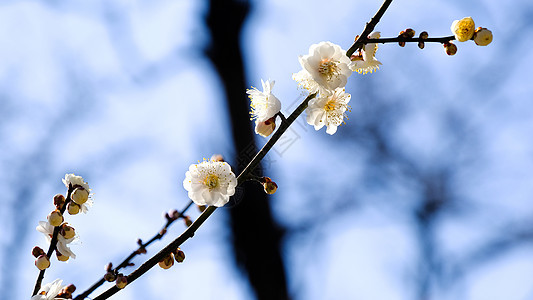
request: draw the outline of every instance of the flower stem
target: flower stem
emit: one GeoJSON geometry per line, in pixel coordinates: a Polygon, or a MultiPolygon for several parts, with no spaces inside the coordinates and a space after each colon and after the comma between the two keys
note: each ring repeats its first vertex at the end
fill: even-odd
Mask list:
{"type": "MultiPolygon", "coordinates": [[[[46,254],[50,260],[53,253],[56,248],[56,246],[58,239],[59,232],[61,228],[61,225],[54,227],[53,233],[49,248],[46,254]]],[[[46,268],[40,271],[37,279],[35,285],[32,295],[36,295],[39,291],[46,271],[46,268]]],[[[74,188],[78,187],[77,185],[73,187],[70,183],[67,193],[66,201],[60,209],[61,216],[63,215],[66,209],[67,205],[71,200],[71,194],[74,188]]]]}
{"type": "Polygon", "coordinates": [[[445,43],[455,39],[455,36],[444,36],[446,37],[428,38],[424,39],[420,38],[408,38],[402,37],[390,38],[368,39],[368,38],[364,40],[364,44],[371,43],[380,43],[384,44],[386,43],[407,42],[424,42],[424,43],[428,42],[445,43]]]}
{"type": "MultiPolygon", "coordinates": [[[[127,278],[129,284],[144,274],[153,267],[160,261],[174,251],[187,240],[193,237],[196,231],[218,207],[213,206],[209,206],[182,234],[156,254],[131,273],[127,278]]],[[[316,92],[307,96],[302,102],[284,122],[283,121],[278,129],[264,146],[254,157],[237,178],[238,186],[245,182],[252,172],[289,127],[296,119],[307,107],[310,100],[316,97],[316,92]]],[[[115,286],[113,286],[98,296],[93,299],[98,300],[107,299],[119,291],[120,289],[115,286]]]]}
{"type": "MultiPolygon", "coordinates": [[[[157,240],[160,240],[173,222],[183,217],[186,212],[192,205],[194,201],[190,201],[181,211],[177,218],[173,219],[174,218],[167,219],[167,223],[166,223],[161,231],[160,231],[147,242],[140,245],[138,249],[134,251],[117,266],[113,270],[113,272],[117,272],[121,269],[126,267],[130,265],[130,263],[133,258],[141,253],[139,250],[142,248],[145,248],[157,240]]],[[[88,289],[74,298],[74,300],[83,300],[99,287],[106,282],[103,276],[100,280],[95,283],[88,289]]]]}

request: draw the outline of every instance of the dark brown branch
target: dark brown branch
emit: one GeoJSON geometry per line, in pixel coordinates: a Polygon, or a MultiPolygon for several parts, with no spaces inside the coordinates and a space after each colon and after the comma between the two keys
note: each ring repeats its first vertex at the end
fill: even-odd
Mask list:
{"type": "MultiPolygon", "coordinates": [[[[175,221],[183,217],[185,212],[192,206],[193,202],[189,200],[189,202],[183,209],[176,218],[167,218],[167,222],[160,231],[147,242],[140,244],[138,249],[134,251],[117,266],[110,272],[118,273],[119,270],[126,267],[130,265],[132,259],[136,256],[142,253],[142,249],[144,249],[155,241],[161,239],[164,235],[171,224],[175,221]]],[[[103,277],[88,289],[74,298],[74,300],[83,300],[95,290],[107,281],[103,277]]]]}
{"type": "MultiPolygon", "coordinates": [[[[59,232],[61,228],[61,225],[55,227],[47,254],[46,254],[50,260],[52,255],[55,250],[56,250],[56,246],[58,239],[59,232]]],[[[74,189],[79,185],[73,186],[69,182],[69,187],[67,192],[67,196],[65,202],[60,209],[61,216],[63,215],[66,209],[67,205],[71,200],[71,194],[74,189]]],[[[36,295],[39,291],[41,287],[42,281],[44,279],[44,275],[47,269],[42,269],[39,273],[32,295],[36,295]]]]}
{"type": "Polygon", "coordinates": [[[392,0],[385,0],[373,18],[366,25],[362,33],[360,34],[358,39],[354,43],[347,51],[346,55],[349,57],[357,50],[361,48],[364,44],[368,36],[374,29],[389,6],[392,2],[392,0]]]}
{"type": "MultiPolygon", "coordinates": [[[[128,276],[128,284],[129,284],[141,276],[157,264],[165,257],[182,245],[188,239],[193,237],[196,231],[217,208],[213,206],[209,206],[196,220],[193,224],[186,229],[181,235],[134,271],[128,276]]],[[[237,178],[238,186],[245,182],[253,171],[283,134],[303,111],[307,108],[308,102],[316,96],[316,92],[305,98],[303,101],[287,119],[280,126],[267,143],[255,156],[252,160],[240,174],[237,178]]],[[[107,299],[116,293],[120,290],[117,286],[113,286],[95,298],[93,300],[98,300],[107,299]]]]}
{"type": "Polygon", "coordinates": [[[408,42],[428,42],[445,43],[455,39],[455,36],[445,36],[447,37],[428,38],[424,39],[420,38],[408,38],[402,37],[390,38],[368,39],[368,38],[363,41],[364,44],[371,43],[379,43],[383,44],[387,43],[408,42]]]}

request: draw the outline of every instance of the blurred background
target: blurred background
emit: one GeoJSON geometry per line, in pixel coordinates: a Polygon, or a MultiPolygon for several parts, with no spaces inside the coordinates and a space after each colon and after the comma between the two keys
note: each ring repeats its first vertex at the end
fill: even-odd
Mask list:
{"type": "MultiPolygon", "coordinates": [[[[458,44],[458,53],[450,58],[440,44],[427,44],[422,51],[413,43],[401,48],[393,44],[380,45],[376,56],[383,64],[375,74],[352,75],[345,90],[352,94],[350,117],[334,136],[312,129],[301,116],[264,161],[260,171],[280,185],[277,194],[266,197],[260,187],[247,185],[238,191],[239,198],[216,212],[184,247],[186,261],[166,271],[157,267],[116,295],[114,299],[495,299],[518,300],[533,299],[533,117],[531,73],[533,62],[531,43],[533,4],[526,0],[503,6],[501,1],[453,1],[394,1],[376,29],[388,38],[409,27],[436,37],[450,35],[451,21],[468,16],[494,33],[494,43],[484,48],[470,42],[458,44]]],[[[61,179],[67,172],[83,176],[93,190],[95,204],[87,215],[66,216],[66,221],[75,226],[81,242],[71,247],[78,257],[64,264],[53,259],[43,283],[60,278],[84,291],[102,276],[107,262],[118,263],[136,248],[136,238],[149,239],[164,225],[163,213],[189,203],[182,183],[188,166],[215,153],[223,154],[238,171],[267,140],[251,133],[245,88],[261,86],[260,79],[276,79],[274,94],[282,101],[287,116],[305,96],[290,76],[301,69],[297,57],[307,53],[311,44],[329,40],[347,49],[379,7],[381,1],[306,1],[256,0],[44,1],[0,0],[0,218],[5,229],[0,238],[0,288],[3,299],[29,299],[38,273],[30,252],[35,244],[47,249],[46,240],[34,227],[53,209],[52,196],[66,191],[61,179]]],[[[161,242],[154,244],[133,262],[140,264],[183,231],[184,225],[178,221],[161,242]]],[[[197,208],[188,213],[196,218],[197,208]]]]}

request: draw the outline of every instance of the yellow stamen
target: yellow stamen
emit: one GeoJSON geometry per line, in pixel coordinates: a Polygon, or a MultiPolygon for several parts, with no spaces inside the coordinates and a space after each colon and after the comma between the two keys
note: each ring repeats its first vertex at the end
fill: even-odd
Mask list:
{"type": "Polygon", "coordinates": [[[203,183],[211,190],[214,189],[219,186],[219,178],[217,175],[213,174],[210,174],[206,176],[203,183]]]}

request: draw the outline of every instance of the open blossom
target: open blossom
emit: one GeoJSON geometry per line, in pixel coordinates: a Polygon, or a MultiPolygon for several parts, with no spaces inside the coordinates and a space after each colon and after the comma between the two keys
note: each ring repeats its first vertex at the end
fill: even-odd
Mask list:
{"type": "Polygon", "coordinates": [[[31,300],[53,300],[60,293],[63,288],[62,284],[63,280],[57,279],[56,280],[41,287],[39,291],[36,295],[32,296],[31,300]]]}
{"type": "Polygon", "coordinates": [[[455,37],[459,42],[464,42],[470,40],[473,36],[474,35],[475,25],[474,20],[470,17],[466,17],[462,19],[454,21],[451,26],[451,30],[455,37]]]}
{"type": "Polygon", "coordinates": [[[86,183],[82,177],[72,174],[66,174],[64,179],[62,179],[62,181],[68,189],[70,184],[73,187],[78,186],[86,190],[89,194],[89,198],[86,202],[79,204],[80,208],[80,209],[83,213],[87,213],[89,209],[93,204],[92,195],[94,195],[90,193],[91,189],[89,187],[88,183],[86,183]]]}
{"type": "Polygon", "coordinates": [[[271,134],[275,128],[275,115],[281,110],[281,103],[278,98],[273,95],[272,91],[275,81],[266,81],[261,80],[263,91],[261,92],[256,88],[248,89],[247,92],[251,101],[251,111],[252,119],[255,119],[256,125],[255,132],[263,136],[267,136],[271,134]]]}
{"type": "MultiPolygon", "coordinates": [[[[363,46],[362,51],[360,51],[358,55],[352,55],[352,63],[350,66],[351,69],[361,74],[365,74],[369,72],[371,73],[377,70],[381,64],[375,57],[378,47],[377,43],[368,43],[363,46]]],[[[370,39],[376,39],[380,38],[380,32],[372,32],[369,36],[370,39]]]]}
{"type": "Polygon", "coordinates": [[[300,56],[299,61],[303,70],[293,75],[293,79],[298,82],[303,88],[308,89],[311,93],[329,91],[344,87],[347,83],[347,79],[352,73],[349,67],[350,63],[350,59],[346,55],[346,51],[342,50],[340,46],[329,42],[322,42],[320,43],[311,45],[308,55],[300,56]]]}
{"type": "MultiPolygon", "coordinates": [[[[71,257],[75,260],[76,256],[67,245],[74,241],[75,241],[79,238],[77,236],[67,239],[60,234],[58,234],[57,247],[58,252],[65,256],[71,257]]],[[[43,221],[39,221],[39,225],[36,228],[36,230],[44,234],[50,244],[53,234],[54,230],[54,226],[51,225],[47,222],[43,221]]]]}
{"type": "Polygon", "coordinates": [[[188,191],[189,198],[198,205],[211,205],[220,207],[226,204],[229,200],[230,196],[234,195],[237,182],[235,174],[232,172],[229,164],[225,162],[214,161],[210,160],[205,160],[198,164],[194,164],[190,165],[189,169],[186,173],[186,177],[183,183],[184,188],[188,191]]]}
{"type": "Polygon", "coordinates": [[[318,130],[325,126],[327,127],[326,132],[331,135],[337,131],[337,127],[343,123],[345,113],[348,109],[348,102],[350,101],[351,95],[346,93],[342,87],[328,94],[320,94],[320,96],[309,101],[308,108],[306,109],[307,119],[307,123],[314,126],[315,130],[318,130]]]}

